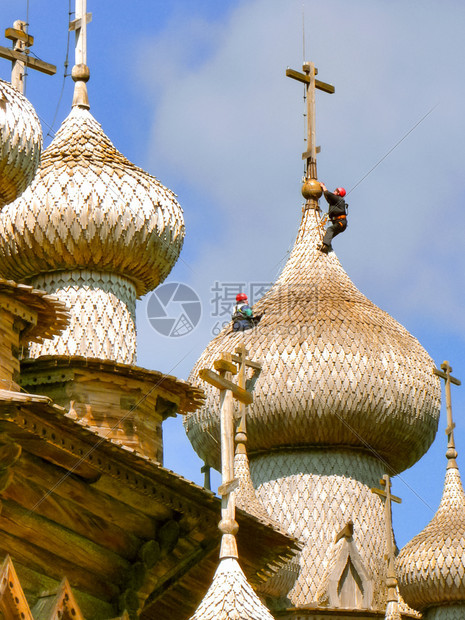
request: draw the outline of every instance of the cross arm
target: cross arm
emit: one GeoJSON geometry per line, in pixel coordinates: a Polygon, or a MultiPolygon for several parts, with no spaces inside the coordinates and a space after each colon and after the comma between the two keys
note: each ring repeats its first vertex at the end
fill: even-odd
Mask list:
{"type": "Polygon", "coordinates": [[[34,58],[30,57],[30,56],[2,46],[0,46],[0,57],[12,61],[17,60],[25,63],[25,65],[41,72],[45,73],[49,75],[54,75],[56,72],[56,66],[34,58]]]}
{"type": "Polygon", "coordinates": [[[10,40],[14,42],[18,40],[24,43],[27,47],[31,47],[34,42],[34,37],[19,29],[13,28],[7,28],[5,31],[5,37],[10,40]]]}
{"type": "MultiPolygon", "coordinates": [[[[371,491],[376,494],[377,494],[386,499],[388,497],[388,493],[385,491],[381,489],[375,488],[371,488],[371,491]]],[[[402,499],[394,495],[390,494],[389,493],[389,498],[393,501],[397,503],[402,503],[402,499]]]]}
{"type": "MultiPolygon", "coordinates": [[[[75,19],[69,23],[69,31],[73,31],[77,29],[82,27],[82,19],[80,18],[76,18],[78,19],[75,19]]],[[[86,16],[86,24],[90,23],[92,20],[92,13],[87,13],[86,16]]]]}
{"type": "Polygon", "coordinates": [[[235,398],[246,405],[253,403],[253,396],[246,389],[241,388],[231,381],[230,381],[210,370],[204,368],[199,371],[199,377],[208,383],[221,390],[230,390],[235,398]]]}
{"type": "MultiPolygon", "coordinates": [[[[310,83],[311,79],[309,75],[304,73],[301,73],[292,69],[288,68],[286,71],[286,76],[306,84],[310,83]]],[[[333,85],[323,82],[319,80],[315,79],[315,87],[318,89],[331,94],[335,93],[335,88],[333,85]]]]}
{"type": "Polygon", "coordinates": [[[449,380],[452,384],[459,386],[461,385],[461,381],[458,379],[443,371],[436,368],[433,368],[433,374],[445,380],[449,380]]]}

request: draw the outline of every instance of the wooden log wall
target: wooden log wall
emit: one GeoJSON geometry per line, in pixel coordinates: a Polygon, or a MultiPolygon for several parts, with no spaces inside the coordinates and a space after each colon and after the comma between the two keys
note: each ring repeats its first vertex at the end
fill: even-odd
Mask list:
{"type": "Polygon", "coordinates": [[[18,384],[20,368],[19,358],[20,348],[20,332],[24,327],[24,323],[18,319],[15,315],[9,312],[0,306],[0,389],[4,389],[19,392],[20,388],[18,384]]]}

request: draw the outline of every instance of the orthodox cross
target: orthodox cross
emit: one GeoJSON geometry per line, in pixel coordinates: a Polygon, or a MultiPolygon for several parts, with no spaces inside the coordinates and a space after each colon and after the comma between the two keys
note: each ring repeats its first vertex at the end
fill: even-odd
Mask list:
{"type": "MultiPolygon", "coordinates": [[[[232,361],[238,365],[238,386],[252,392],[262,369],[262,363],[253,361],[247,358],[249,352],[242,344],[236,350],[236,354],[232,356],[232,361]],[[247,368],[252,368],[252,377],[246,380],[247,368]]],[[[244,454],[246,451],[245,444],[247,440],[246,429],[246,404],[239,402],[239,420],[236,431],[236,452],[244,454]]]]}
{"type": "Polygon", "coordinates": [[[451,384],[461,386],[461,381],[450,375],[453,370],[448,361],[444,361],[441,365],[441,370],[434,368],[433,373],[441,378],[445,380],[446,405],[447,415],[447,424],[446,433],[448,437],[448,448],[446,454],[448,461],[447,469],[453,468],[457,468],[456,458],[457,454],[455,447],[454,432],[455,424],[453,421],[451,391],[451,384]]]}
{"type": "Polygon", "coordinates": [[[220,558],[232,557],[238,558],[236,537],[238,526],[235,517],[235,505],[233,491],[239,486],[239,480],[234,477],[234,399],[238,400],[244,408],[253,402],[253,395],[245,388],[245,369],[248,365],[253,368],[262,366],[256,362],[247,359],[247,351],[241,347],[236,350],[237,356],[230,353],[224,353],[214,363],[215,372],[206,368],[199,370],[199,377],[214,386],[220,389],[220,411],[222,483],[218,490],[222,498],[222,517],[219,528],[223,535],[221,545],[220,558]],[[239,380],[244,386],[239,385],[231,381],[232,376],[239,373],[239,380]]]}
{"type": "Polygon", "coordinates": [[[401,498],[391,494],[391,483],[390,476],[385,474],[379,482],[385,489],[372,488],[371,491],[385,499],[385,517],[386,531],[387,553],[388,567],[386,584],[388,588],[388,602],[397,602],[398,600],[396,589],[397,583],[394,560],[394,545],[392,529],[392,501],[398,503],[402,502],[401,498]]]}
{"type": "Polygon", "coordinates": [[[87,0],[76,0],[75,9],[75,19],[69,23],[69,31],[75,31],[75,65],[87,65],[87,25],[92,19],[92,14],[87,12],[87,0]]]}
{"type": "Polygon", "coordinates": [[[21,93],[24,93],[24,86],[25,66],[53,76],[56,72],[56,66],[32,57],[29,54],[29,49],[33,44],[34,38],[26,33],[26,22],[17,19],[13,24],[13,28],[7,28],[5,31],[5,37],[12,41],[12,49],[0,46],[0,57],[7,59],[12,61],[12,69],[11,82],[14,88],[21,93]]]}
{"type": "Polygon", "coordinates": [[[316,155],[319,150],[316,145],[315,130],[316,121],[315,120],[315,88],[331,94],[335,92],[334,86],[316,79],[316,75],[318,74],[318,70],[313,63],[305,62],[303,65],[304,74],[288,68],[285,75],[305,84],[307,105],[307,148],[306,152],[302,154],[302,159],[306,161],[306,179],[317,179],[316,164],[316,155]]]}

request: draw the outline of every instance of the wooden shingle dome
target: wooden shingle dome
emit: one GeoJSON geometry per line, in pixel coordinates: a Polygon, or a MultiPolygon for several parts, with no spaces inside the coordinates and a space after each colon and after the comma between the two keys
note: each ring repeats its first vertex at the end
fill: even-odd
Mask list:
{"type": "Polygon", "coordinates": [[[42,142],[42,132],[39,120],[34,109],[28,100],[13,87],[10,83],[0,80],[0,209],[17,198],[31,182],[39,164],[42,142]]]}
{"type": "Polygon", "coordinates": [[[401,550],[397,559],[397,569],[400,591],[405,601],[412,607],[421,611],[428,607],[461,602],[463,606],[462,613],[465,614],[465,496],[458,468],[447,469],[443,495],[439,508],[430,523],[401,550]]]}
{"type": "Polygon", "coordinates": [[[202,385],[207,393],[206,406],[185,418],[185,425],[188,437],[201,458],[213,465],[218,465],[217,393],[198,379],[198,369],[213,366],[213,362],[222,351],[234,351],[239,344],[245,345],[251,357],[263,363],[263,370],[255,386],[254,399],[248,414],[248,450],[250,455],[279,449],[309,446],[351,447],[378,452],[398,472],[412,465],[427,451],[437,430],[440,396],[438,379],[432,375],[433,361],[415,338],[388,314],[377,307],[356,288],[333,253],[326,255],[317,250],[321,242],[319,211],[306,205],[294,248],[277,282],[254,307],[255,314],[264,314],[259,325],[250,331],[233,333],[228,326],[208,346],[193,369],[190,379],[202,385]]]}
{"type": "Polygon", "coordinates": [[[183,243],[184,229],[182,211],[173,193],[162,185],[157,179],[131,163],[116,149],[99,124],[86,108],[76,105],[63,123],[49,147],[44,152],[39,170],[32,184],[17,201],[5,209],[0,221],[1,273],[4,277],[24,281],[41,273],[82,269],[113,273],[129,279],[135,284],[138,296],[153,289],[165,279],[178,257],[183,243]]]}

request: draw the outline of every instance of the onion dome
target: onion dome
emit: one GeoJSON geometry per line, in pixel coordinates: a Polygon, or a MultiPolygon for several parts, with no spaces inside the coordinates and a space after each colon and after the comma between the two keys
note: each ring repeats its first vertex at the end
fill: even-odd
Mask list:
{"type": "Polygon", "coordinates": [[[465,616],[465,495],[458,468],[452,467],[447,469],[443,494],[439,507],[431,522],[401,550],[397,558],[397,572],[400,592],[409,606],[422,611],[428,608],[449,605],[443,609],[450,609],[450,614],[433,616],[455,620],[465,616]],[[459,612],[456,608],[458,603],[461,603],[459,612]],[[452,612],[454,607],[455,616],[452,612]]]}
{"type": "Polygon", "coordinates": [[[220,562],[210,587],[205,597],[190,620],[228,620],[232,619],[249,620],[273,620],[273,617],[261,601],[248,582],[236,558],[224,558],[220,562]]]}
{"type": "Polygon", "coordinates": [[[68,328],[58,339],[30,348],[29,354],[33,359],[45,355],[80,356],[131,364],[136,363],[136,334],[135,311],[136,298],[155,288],[168,275],[179,255],[183,243],[184,229],[182,210],[173,193],[152,176],[128,161],[114,146],[90,112],[86,84],[90,74],[87,65],[80,61],[73,68],[72,75],[75,85],[72,111],[62,124],[54,139],[43,155],[41,165],[31,185],[20,198],[6,208],[0,217],[0,276],[21,281],[56,295],[71,308],[71,319],[68,328]]]}
{"type": "Polygon", "coordinates": [[[42,142],[42,132],[39,120],[30,102],[10,84],[0,79],[0,208],[16,199],[26,188],[31,182],[39,164],[42,142]]]}
{"type": "MultiPolygon", "coordinates": [[[[262,372],[255,386],[253,403],[248,410],[248,452],[251,458],[257,453],[282,448],[310,446],[352,447],[380,454],[395,471],[401,471],[416,462],[429,447],[437,430],[440,396],[439,381],[432,373],[433,361],[415,338],[388,314],[377,307],[356,288],[333,253],[326,255],[318,250],[321,240],[320,212],[307,203],[294,248],[277,282],[254,307],[254,314],[263,315],[258,326],[244,332],[232,332],[229,325],[210,343],[193,369],[190,380],[199,383],[198,369],[213,367],[213,362],[223,351],[234,351],[239,344],[245,346],[251,358],[263,364],[262,372]]],[[[218,468],[219,456],[218,396],[210,386],[202,384],[207,394],[206,406],[186,418],[184,423],[190,440],[200,457],[218,468]]]]}
{"type": "Polygon", "coordinates": [[[5,277],[23,281],[47,272],[87,270],[116,274],[132,280],[139,296],[154,288],[165,279],[178,257],[182,246],[184,231],[182,211],[173,193],[162,185],[158,180],[130,162],[115,148],[98,123],[86,108],[76,105],[63,123],[52,142],[43,154],[41,166],[32,184],[21,197],[6,209],[0,220],[1,274],[5,277]]]}

